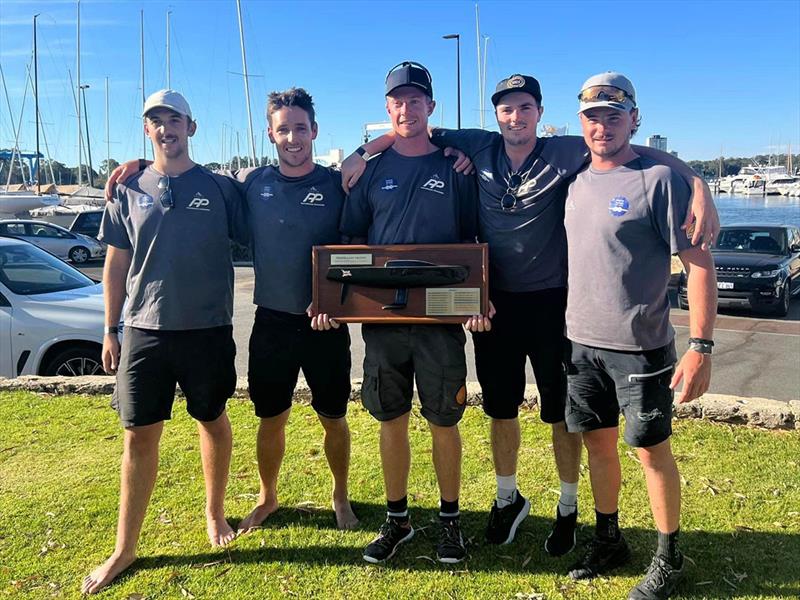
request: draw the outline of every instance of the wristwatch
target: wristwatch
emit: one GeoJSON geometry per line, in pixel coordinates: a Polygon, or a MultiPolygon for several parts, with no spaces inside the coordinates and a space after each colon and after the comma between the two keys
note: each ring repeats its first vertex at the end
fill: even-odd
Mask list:
{"type": "Polygon", "coordinates": [[[361,157],[366,161],[373,157],[372,156],[362,145],[355,150],[355,153],[361,157]]]}
{"type": "Polygon", "coordinates": [[[714,344],[713,340],[706,339],[700,338],[689,338],[688,343],[688,348],[702,354],[712,354],[712,351],[714,344]]]}
{"type": "Polygon", "coordinates": [[[119,332],[119,327],[117,326],[105,326],[104,329],[104,334],[113,334],[117,335],[119,332]]]}

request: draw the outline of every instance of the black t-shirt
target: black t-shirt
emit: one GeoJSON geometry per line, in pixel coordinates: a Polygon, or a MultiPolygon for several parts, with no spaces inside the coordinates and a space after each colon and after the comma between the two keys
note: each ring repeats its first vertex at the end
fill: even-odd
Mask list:
{"type": "Polygon", "coordinates": [[[503,138],[499,133],[475,129],[461,130],[434,129],[431,142],[440,147],[451,146],[464,152],[470,157],[476,169],[480,198],[479,221],[479,239],[490,244],[490,280],[493,288],[514,292],[532,291],[565,286],[567,282],[567,263],[566,240],[563,222],[565,200],[568,182],[588,160],[588,150],[581,137],[571,136],[538,139],[536,147],[520,169],[513,171],[504,149],[503,138]],[[511,210],[503,210],[500,201],[509,188],[508,182],[512,172],[518,172],[524,183],[516,190],[517,202],[511,210]]]}
{"type": "Polygon", "coordinates": [[[365,172],[346,200],[340,227],[343,234],[354,237],[366,237],[369,245],[457,243],[475,241],[477,233],[477,188],[474,176],[459,175],[452,169],[453,159],[445,157],[441,150],[422,156],[404,156],[391,149],[368,162],[365,172]]]}

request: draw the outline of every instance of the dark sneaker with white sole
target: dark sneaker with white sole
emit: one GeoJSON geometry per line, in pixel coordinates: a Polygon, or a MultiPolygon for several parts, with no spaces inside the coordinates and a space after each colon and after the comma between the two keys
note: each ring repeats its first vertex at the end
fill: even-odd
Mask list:
{"type": "Polygon", "coordinates": [[[548,555],[558,557],[568,553],[576,546],[576,526],[578,513],[576,509],[570,515],[562,516],[558,507],[555,521],[553,527],[544,544],[544,548],[548,555]]]}
{"type": "Polygon", "coordinates": [[[684,566],[685,562],[682,554],[680,554],[680,567],[673,566],[666,558],[656,555],[652,559],[644,578],[632,589],[628,596],[628,600],[666,600],[672,595],[680,582],[684,577],[684,566]]]}
{"type": "Polygon", "coordinates": [[[628,562],[631,557],[630,548],[621,534],[618,541],[607,540],[596,536],[588,542],[583,557],[570,568],[569,576],[574,580],[590,579],[606,573],[628,562]]]}
{"type": "Polygon", "coordinates": [[[364,560],[371,563],[379,563],[390,559],[395,553],[399,545],[410,540],[414,534],[414,530],[409,521],[402,523],[390,517],[380,526],[378,534],[365,549],[363,555],[364,560]]]}
{"type": "Polygon", "coordinates": [[[460,528],[460,523],[458,519],[440,520],[441,531],[439,543],[437,547],[437,557],[440,562],[450,564],[460,563],[466,556],[466,550],[460,528]]]}
{"type": "Polygon", "coordinates": [[[488,543],[495,544],[508,544],[512,542],[514,538],[518,527],[527,516],[530,510],[530,502],[517,491],[515,501],[509,505],[502,508],[498,508],[496,501],[493,503],[486,531],[486,539],[488,543]]]}

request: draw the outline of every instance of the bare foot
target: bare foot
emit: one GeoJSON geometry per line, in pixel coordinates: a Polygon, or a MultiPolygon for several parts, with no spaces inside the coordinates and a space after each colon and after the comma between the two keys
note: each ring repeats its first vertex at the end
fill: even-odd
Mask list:
{"type": "Polygon", "coordinates": [[[341,501],[334,499],[333,504],[337,525],[338,528],[342,530],[351,530],[357,528],[359,521],[353,511],[348,499],[341,501]]]}
{"type": "Polygon", "coordinates": [[[257,504],[254,508],[239,524],[238,529],[238,533],[246,533],[253,529],[260,527],[267,518],[278,509],[278,503],[276,499],[274,500],[269,500],[263,503],[257,504]]]}
{"type": "Polygon", "coordinates": [[[81,586],[81,594],[95,594],[111,583],[114,579],[128,568],[136,559],[135,555],[126,556],[118,555],[115,553],[101,565],[96,568],[88,575],[84,579],[81,586]]]}
{"type": "Polygon", "coordinates": [[[212,547],[222,546],[226,546],[236,537],[236,533],[224,517],[215,517],[207,516],[207,533],[212,547]]]}

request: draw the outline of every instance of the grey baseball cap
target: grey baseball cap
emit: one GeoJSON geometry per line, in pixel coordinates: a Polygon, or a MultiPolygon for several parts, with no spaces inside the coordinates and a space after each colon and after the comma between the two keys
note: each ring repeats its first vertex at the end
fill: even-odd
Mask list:
{"type": "Polygon", "coordinates": [[[621,73],[610,71],[594,75],[585,81],[578,96],[580,102],[578,114],[591,108],[602,107],[607,107],[622,111],[628,112],[636,107],[635,89],[631,81],[621,73]],[[616,88],[610,90],[602,88],[616,88]]]}
{"type": "Polygon", "coordinates": [[[516,92],[525,92],[531,94],[536,100],[539,105],[541,105],[542,99],[540,84],[534,77],[527,75],[515,74],[502,80],[497,84],[496,89],[491,97],[492,105],[497,106],[502,97],[509,93],[516,92]]]}
{"type": "Polygon", "coordinates": [[[146,99],[142,113],[143,118],[151,110],[157,108],[166,108],[188,117],[191,121],[192,117],[191,110],[187,101],[179,92],[169,89],[163,89],[152,94],[146,99]]]}
{"type": "Polygon", "coordinates": [[[409,61],[405,61],[392,68],[387,75],[385,85],[385,95],[389,95],[393,91],[399,87],[406,86],[412,86],[422,90],[428,97],[433,98],[432,80],[429,70],[419,63],[409,61]]]}

